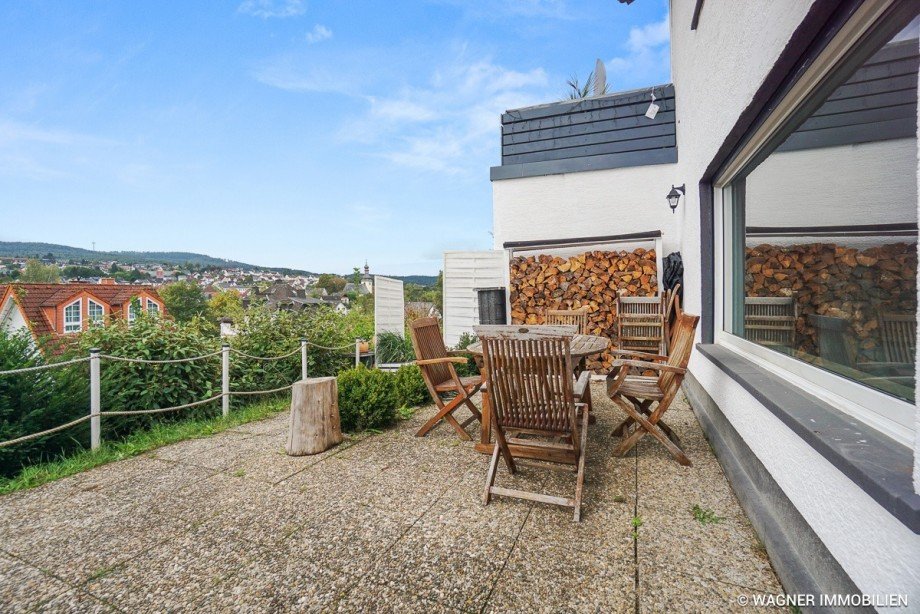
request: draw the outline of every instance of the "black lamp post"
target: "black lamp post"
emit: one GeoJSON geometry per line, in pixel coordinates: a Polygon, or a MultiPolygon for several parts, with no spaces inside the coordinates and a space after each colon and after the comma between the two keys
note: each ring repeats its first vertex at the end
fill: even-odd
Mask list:
{"type": "Polygon", "coordinates": [[[681,195],[685,195],[685,183],[680,186],[676,187],[672,184],[672,187],[666,198],[671,209],[673,214],[676,209],[681,195]]]}

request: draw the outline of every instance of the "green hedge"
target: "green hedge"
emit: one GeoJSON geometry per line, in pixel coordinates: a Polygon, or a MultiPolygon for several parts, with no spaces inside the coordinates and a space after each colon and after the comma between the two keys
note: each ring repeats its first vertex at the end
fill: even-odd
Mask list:
{"type": "MultiPolygon", "coordinates": [[[[167,317],[148,317],[142,314],[131,326],[121,319],[67,338],[67,343],[45,353],[37,352],[27,334],[13,335],[0,330],[0,371],[42,364],[47,359],[54,362],[87,356],[90,348],[97,347],[105,354],[122,357],[162,360],[199,356],[220,350],[221,342],[209,324],[198,318],[180,324],[167,317]]],[[[353,364],[353,344],[355,337],[373,337],[373,313],[358,308],[342,316],[326,306],[298,313],[269,311],[260,307],[249,309],[230,345],[254,356],[277,356],[299,348],[300,337],[323,346],[349,346],[343,350],[309,349],[308,367],[310,376],[332,376],[353,364]]],[[[102,411],[152,409],[181,405],[214,396],[221,390],[221,363],[219,355],[201,361],[155,365],[103,360],[101,367],[102,411]]],[[[0,442],[60,425],[88,413],[88,364],[82,364],[29,374],[0,377],[0,442]]],[[[71,454],[89,445],[88,422],[53,435],[0,450],[0,476],[14,475],[25,466],[71,454]]],[[[271,389],[289,385],[301,376],[300,352],[296,350],[291,357],[277,361],[259,361],[231,355],[231,389],[245,391],[271,389]]],[[[102,440],[113,441],[158,424],[211,417],[220,413],[220,401],[168,413],[103,418],[102,440]]],[[[233,398],[233,407],[245,405],[262,397],[233,398]]]]}
{"type": "Polygon", "coordinates": [[[417,366],[411,365],[404,366],[393,373],[367,368],[362,365],[355,369],[351,369],[341,372],[338,377],[339,409],[342,427],[345,431],[358,431],[381,428],[391,425],[396,419],[399,408],[420,406],[428,401],[428,392],[417,366]]]}

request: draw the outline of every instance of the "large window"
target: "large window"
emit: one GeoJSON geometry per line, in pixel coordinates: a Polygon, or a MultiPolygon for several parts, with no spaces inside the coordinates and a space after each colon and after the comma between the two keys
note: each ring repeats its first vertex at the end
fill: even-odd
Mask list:
{"type": "Polygon", "coordinates": [[[724,322],[727,333],[900,400],[914,401],[917,306],[917,158],[918,18],[914,15],[889,16],[840,56],[787,113],[738,167],[733,175],[722,180],[725,287],[724,322]]]}
{"type": "Polygon", "coordinates": [[[88,315],[90,324],[94,326],[102,326],[104,323],[104,309],[103,305],[91,299],[88,299],[88,315]]]}
{"type": "Polygon", "coordinates": [[[64,332],[67,333],[79,332],[82,328],[81,305],[81,298],[64,307],[64,332]]]}

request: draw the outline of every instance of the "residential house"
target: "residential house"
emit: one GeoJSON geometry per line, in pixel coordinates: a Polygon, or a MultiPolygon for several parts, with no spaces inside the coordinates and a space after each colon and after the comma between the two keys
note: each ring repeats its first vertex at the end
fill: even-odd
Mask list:
{"type": "MultiPolygon", "coordinates": [[[[494,251],[445,253],[444,298],[447,343],[478,320],[474,287],[509,288],[507,309],[517,322],[530,306],[522,303],[509,267],[521,257],[549,257],[656,249],[655,292],[664,254],[682,255],[684,309],[703,318],[684,390],[737,496],[760,537],[787,592],[832,595],[906,595],[909,604],[920,603],[920,413],[916,401],[918,177],[917,155],[918,41],[920,2],[899,0],[775,0],[771,2],[690,1],[670,2],[671,82],[637,90],[511,110],[501,117],[501,165],[492,168],[494,251]],[[784,330],[785,339],[764,334],[770,327],[784,330]],[[765,303],[777,309],[760,322],[765,303]]],[[[564,291],[548,294],[549,306],[580,290],[566,279],[564,291]]],[[[589,305],[593,313],[613,314],[603,298],[589,305]]],[[[619,282],[605,271],[591,290],[619,282]]]]}
{"type": "Polygon", "coordinates": [[[94,284],[86,283],[49,284],[18,284],[0,285],[0,328],[10,331],[28,330],[36,341],[82,331],[95,323],[101,324],[112,318],[126,318],[133,321],[139,311],[151,314],[165,314],[166,310],[162,299],[153,286],[116,285],[110,279],[107,283],[94,284]]]}

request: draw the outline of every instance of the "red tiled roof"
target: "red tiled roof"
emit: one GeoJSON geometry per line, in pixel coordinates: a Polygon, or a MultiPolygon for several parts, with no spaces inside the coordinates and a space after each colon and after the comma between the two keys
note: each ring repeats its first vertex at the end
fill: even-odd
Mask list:
{"type": "MultiPolygon", "coordinates": [[[[143,291],[163,302],[153,286],[145,286],[79,283],[55,284],[17,284],[10,285],[35,338],[41,338],[56,333],[41,307],[55,307],[84,291],[98,298],[112,306],[121,306],[129,302],[131,298],[143,291]]],[[[4,293],[8,286],[0,286],[0,298],[4,293]]]]}

